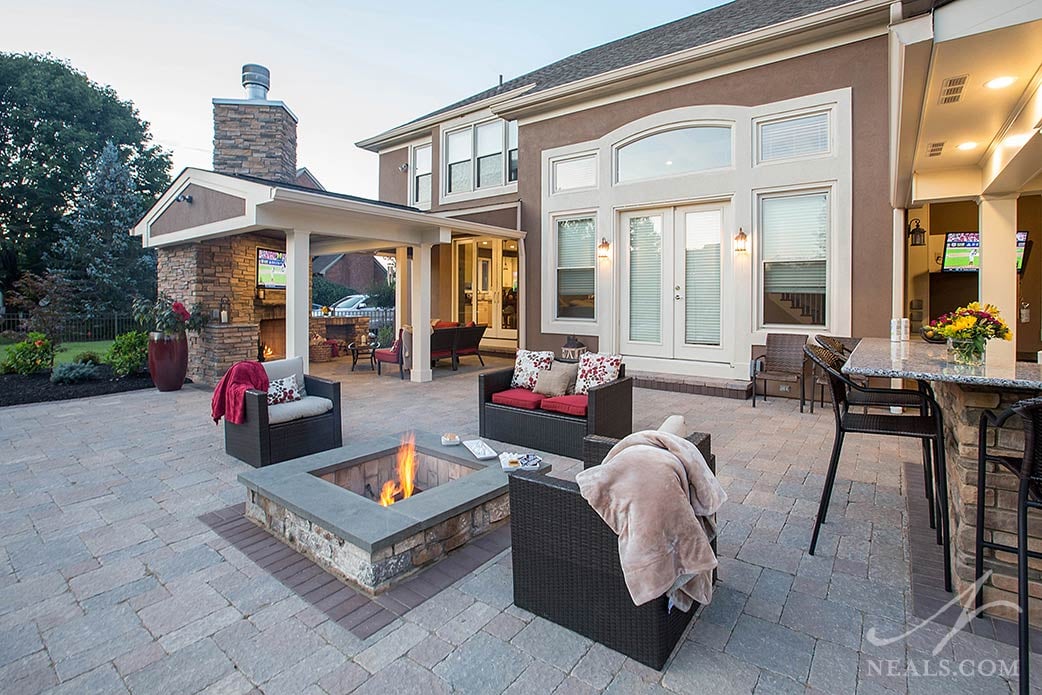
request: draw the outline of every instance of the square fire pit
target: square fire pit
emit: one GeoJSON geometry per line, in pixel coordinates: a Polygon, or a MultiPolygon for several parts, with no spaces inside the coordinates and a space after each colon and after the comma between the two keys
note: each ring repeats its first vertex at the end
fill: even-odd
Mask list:
{"type": "Polygon", "coordinates": [[[330,572],[374,595],[452,550],[506,523],[509,515],[508,480],[497,459],[478,461],[463,447],[442,447],[439,436],[418,431],[415,435],[415,489],[412,496],[383,507],[377,500],[385,483],[396,479],[398,450],[403,440],[401,435],[381,437],[242,473],[237,478],[247,489],[246,516],[330,572]]]}

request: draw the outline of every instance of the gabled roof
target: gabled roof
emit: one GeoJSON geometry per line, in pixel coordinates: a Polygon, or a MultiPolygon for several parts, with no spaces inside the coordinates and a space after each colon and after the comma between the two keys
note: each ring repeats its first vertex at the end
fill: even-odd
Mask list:
{"type": "Polygon", "coordinates": [[[212,170],[201,170],[211,173],[289,190],[294,190],[327,197],[375,205],[390,208],[415,212],[422,212],[417,208],[399,204],[347,194],[328,191],[324,189],[318,189],[294,183],[289,183],[245,175],[211,171],[212,170]]]}
{"type": "Polygon", "coordinates": [[[559,86],[700,46],[853,2],[856,0],[737,0],[729,3],[583,51],[458,101],[406,123],[394,130],[520,89],[527,96],[559,86]]]}

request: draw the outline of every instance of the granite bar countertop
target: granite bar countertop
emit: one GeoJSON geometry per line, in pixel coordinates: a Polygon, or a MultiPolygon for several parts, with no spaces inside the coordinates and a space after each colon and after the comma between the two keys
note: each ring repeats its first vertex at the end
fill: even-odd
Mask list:
{"type": "Polygon", "coordinates": [[[919,339],[897,342],[879,338],[865,338],[857,345],[842,370],[845,374],[872,377],[898,378],[951,383],[1015,390],[1042,390],[1042,364],[1027,362],[1000,363],[994,359],[988,359],[986,366],[976,367],[949,364],[947,360],[947,345],[930,343],[919,339]]]}

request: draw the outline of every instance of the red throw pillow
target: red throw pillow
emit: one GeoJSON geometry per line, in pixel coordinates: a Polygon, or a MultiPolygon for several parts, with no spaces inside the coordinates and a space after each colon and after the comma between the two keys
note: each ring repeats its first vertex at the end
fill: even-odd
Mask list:
{"type": "Polygon", "coordinates": [[[545,397],[526,389],[516,388],[492,394],[492,402],[497,404],[533,410],[537,409],[545,397]]]}
{"type": "Polygon", "coordinates": [[[557,412],[574,416],[585,417],[587,413],[588,403],[588,395],[568,395],[549,398],[544,399],[540,405],[541,409],[553,412],[557,412]]]}
{"type": "Polygon", "coordinates": [[[434,326],[435,329],[446,328],[453,328],[459,326],[458,322],[454,322],[438,321],[434,326]]]}

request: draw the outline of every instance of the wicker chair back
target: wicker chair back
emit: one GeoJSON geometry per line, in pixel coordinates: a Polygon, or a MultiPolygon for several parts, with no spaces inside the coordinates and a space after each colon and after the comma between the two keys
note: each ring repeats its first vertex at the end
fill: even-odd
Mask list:
{"type": "Polygon", "coordinates": [[[846,411],[848,407],[847,398],[847,386],[848,380],[842,375],[841,370],[845,361],[830,350],[819,345],[807,344],[804,349],[805,353],[817,366],[821,368],[827,377],[832,398],[833,407],[838,421],[846,411]]]}
{"type": "Polygon", "coordinates": [[[766,354],[764,360],[764,371],[802,374],[804,359],[803,347],[808,343],[804,335],[769,333],[766,338],[766,354]]]}

